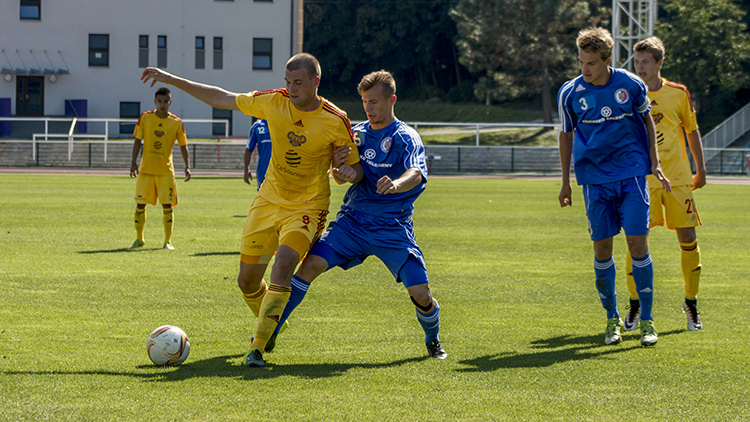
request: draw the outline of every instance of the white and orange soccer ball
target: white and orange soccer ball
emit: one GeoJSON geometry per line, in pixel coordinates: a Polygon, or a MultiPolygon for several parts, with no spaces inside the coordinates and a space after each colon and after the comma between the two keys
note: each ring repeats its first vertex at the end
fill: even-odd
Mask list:
{"type": "Polygon", "coordinates": [[[176,366],[181,364],[187,359],[190,349],[190,344],[186,333],[178,327],[169,325],[165,325],[157,328],[149,335],[146,346],[148,355],[152,362],[158,366],[176,366]]]}

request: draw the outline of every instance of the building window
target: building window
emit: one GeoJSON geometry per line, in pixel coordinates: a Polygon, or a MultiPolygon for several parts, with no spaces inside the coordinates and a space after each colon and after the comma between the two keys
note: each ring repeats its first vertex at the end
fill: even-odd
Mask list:
{"type": "MultiPolygon", "coordinates": [[[[120,102],[120,118],[134,119],[138,119],[140,116],[140,102],[120,102]]],[[[135,127],[135,123],[120,123],[120,134],[133,134],[135,127]]]]}
{"type": "Polygon", "coordinates": [[[195,41],[195,69],[205,69],[205,36],[196,36],[195,41]]]}
{"type": "Polygon", "coordinates": [[[101,34],[89,34],[89,67],[109,67],[109,35],[101,34]]]}
{"type": "Polygon", "coordinates": [[[158,35],[157,38],[157,67],[162,68],[167,68],[167,35],[158,35]]]}
{"type": "MultiPolygon", "coordinates": [[[[232,110],[221,109],[213,108],[213,119],[227,119],[229,122],[228,134],[231,135],[232,133],[232,110]]],[[[223,136],[225,133],[225,124],[221,123],[212,123],[212,131],[213,135],[219,136],[223,136]]]]}
{"type": "Polygon", "coordinates": [[[41,0],[20,0],[20,19],[25,20],[41,20],[41,0]]]}
{"type": "Polygon", "coordinates": [[[216,69],[223,69],[223,37],[214,37],[213,40],[214,47],[213,68],[216,69]]]}
{"type": "Polygon", "coordinates": [[[264,38],[253,38],[253,69],[259,69],[272,70],[272,39],[264,38]]]}
{"type": "Polygon", "coordinates": [[[148,67],[149,55],[149,35],[139,35],[139,68],[144,68],[148,67]]]}

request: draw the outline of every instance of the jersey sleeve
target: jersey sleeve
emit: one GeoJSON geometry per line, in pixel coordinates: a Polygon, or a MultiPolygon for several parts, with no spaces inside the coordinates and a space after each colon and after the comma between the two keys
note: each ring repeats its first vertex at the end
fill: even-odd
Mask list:
{"type": "Polygon", "coordinates": [[[405,169],[416,168],[421,171],[423,180],[427,180],[427,167],[425,157],[425,149],[418,134],[403,133],[401,136],[404,143],[405,143],[405,147],[403,159],[403,165],[405,169]]]}
{"type": "Polygon", "coordinates": [[[143,123],[144,119],[143,118],[144,114],[142,113],[139,117],[134,129],[133,136],[137,139],[142,140],[143,138],[143,123]]]}
{"type": "Polygon", "coordinates": [[[651,102],[648,97],[648,89],[644,83],[639,79],[635,82],[637,82],[637,87],[636,94],[634,103],[636,107],[637,112],[643,117],[650,113],[651,107],[651,102]]]}
{"type": "Polygon", "coordinates": [[[258,135],[257,130],[259,122],[257,122],[252,125],[248,138],[248,141],[246,145],[246,149],[250,151],[253,151],[258,143],[258,135]]]}
{"type": "Polygon", "coordinates": [[[243,94],[238,94],[235,98],[236,104],[243,114],[257,117],[263,119],[267,119],[267,111],[270,103],[273,99],[275,93],[283,90],[279,89],[273,89],[275,90],[259,91],[253,91],[243,94]]]}
{"type": "Polygon", "coordinates": [[[698,126],[695,112],[689,92],[685,89],[685,95],[682,102],[681,107],[681,119],[682,125],[687,133],[691,133],[698,129],[698,126]]]}
{"type": "Polygon", "coordinates": [[[336,141],[334,143],[334,147],[349,145],[351,149],[349,156],[345,162],[345,164],[350,165],[358,163],[360,161],[357,147],[355,143],[350,121],[345,114],[342,118],[342,123],[337,131],[336,141]]]}
{"type": "Polygon", "coordinates": [[[572,93],[573,81],[570,81],[563,85],[558,93],[558,110],[560,125],[561,125],[560,130],[563,132],[572,132],[574,129],[575,115],[568,102],[571,94],[572,93]]]}
{"type": "Polygon", "coordinates": [[[186,133],[185,131],[183,122],[179,119],[179,123],[176,136],[176,139],[179,146],[186,146],[187,144],[187,140],[186,133]]]}

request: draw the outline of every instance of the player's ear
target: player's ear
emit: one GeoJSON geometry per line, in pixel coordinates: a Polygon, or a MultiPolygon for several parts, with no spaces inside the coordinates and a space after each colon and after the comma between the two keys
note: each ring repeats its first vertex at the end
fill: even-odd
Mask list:
{"type": "Polygon", "coordinates": [[[396,102],[397,100],[397,97],[395,94],[391,96],[390,103],[392,107],[396,102]]]}

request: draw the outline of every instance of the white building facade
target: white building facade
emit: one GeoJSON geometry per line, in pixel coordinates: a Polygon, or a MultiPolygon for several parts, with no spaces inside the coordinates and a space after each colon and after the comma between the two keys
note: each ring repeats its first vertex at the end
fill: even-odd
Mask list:
{"type": "MultiPolygon", "coordinates": [[[[183,77],[238,92],[284,87],[284,64],[295,51],[297,31],[297,8],[293,0],[1,0],[0,5],[0,116],[68,116],[110,118],[137,118],[140,113],[154,108],[154,92],[161,84],[152,87],[139,81],[143,70],[146,66],[156,66],[183,77]]],[[[173,102],[170,111],[184,119],[230,118],[231,136],[246,136],[253,119],[237,111],[218,110],[176,89],[171,89],[173,102]]],[[[189,137],[214,137],[225,132],[222,125],[203,124],[198,126],[185,126],[189,137]]],[[[120,125],[120,133],[125,137],[133,125],[120,125]]]]}

